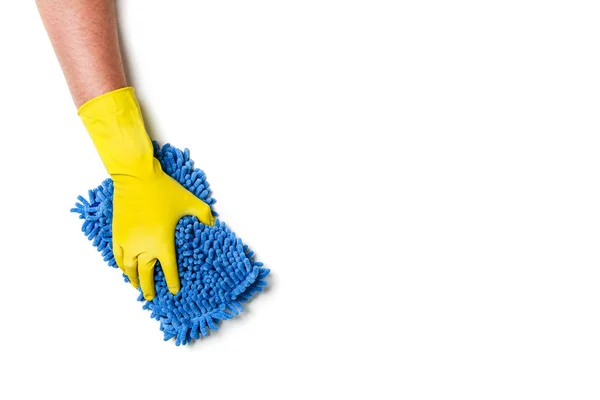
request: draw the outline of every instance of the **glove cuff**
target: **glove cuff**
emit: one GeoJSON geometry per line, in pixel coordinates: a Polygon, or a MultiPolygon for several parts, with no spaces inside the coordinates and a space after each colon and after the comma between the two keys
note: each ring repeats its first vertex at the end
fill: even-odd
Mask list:
{"type": "Polygon", "coordinates": [[[78,113],[96,148],[110,176],[119,175],[126,175],[140,178],[153,171],[153,146],[145,128],[139,104],[132,87],[126,87],[106,93],[87,102],[79,108],[78,113]]]}

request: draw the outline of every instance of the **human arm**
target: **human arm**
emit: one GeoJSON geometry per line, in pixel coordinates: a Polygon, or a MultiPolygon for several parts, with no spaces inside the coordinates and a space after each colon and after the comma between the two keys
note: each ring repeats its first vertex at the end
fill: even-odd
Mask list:
{"type": "Polygon", "coordinates": [[[105,93],[128,86],[126,78],[119,45],[115,4],[115,0],[36,0],[39,12],[60,64],[77,109],[86,102],[105,93]]]}
{"type": "Polygon", "coordinates": [[[127,86],[118,40],[114,0],[37,0],[37,4],[80,116],[104,164],[114,183],[112,233],[113,252],[117,263],[136,288],[140,285],[146,299],[150,300],[155,296],[154,271],[156,260],[160,261],[170,293],[176,294],[180,288],[174,240],[174,233],[177,222],[185,215],[195,215],[203,224],[212,225],[214,220],[209,206],[197,198],[161,170],[160,164],[153,155],[153,147],[145,128],[142,113],[132,88],[127,86]]]}

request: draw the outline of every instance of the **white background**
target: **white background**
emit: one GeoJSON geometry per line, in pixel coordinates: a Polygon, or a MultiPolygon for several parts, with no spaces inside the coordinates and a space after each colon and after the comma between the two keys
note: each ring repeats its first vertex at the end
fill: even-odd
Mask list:
{"type": "Polygon", "coordinates": [[[600,117],[600,7],[596,1],[217,1],[119,1],[119,17],[130,78],[135,86],[153,138],[190,149],[197,165],[206,171],[222,218],[248,243],[271,270],[270,289],[248,305],[248,311],[196,345],[179,348],[167,341],[116,271],[107,267],[80,231],[80,221],[69,211],[77,195],[100,183],[106,174],[76,113],[61,72],[32,1],[0,2],[1,250],[0,399],[190,399],[194,398],[294,399],[346,398],[393,399],[594,399],[600,398],[600,117]]]}

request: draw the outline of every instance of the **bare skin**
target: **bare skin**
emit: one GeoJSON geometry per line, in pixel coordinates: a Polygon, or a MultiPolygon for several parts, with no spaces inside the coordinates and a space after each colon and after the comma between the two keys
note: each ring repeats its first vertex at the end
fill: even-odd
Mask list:
{"type": "Polygon", "coordinates": [[[107,92],[127,86],[120,48],[119,47],[115,5],[115,0],[36,0],[38,9],[68,84],[73,100],[78,108],[87,101],[107,92]]]}

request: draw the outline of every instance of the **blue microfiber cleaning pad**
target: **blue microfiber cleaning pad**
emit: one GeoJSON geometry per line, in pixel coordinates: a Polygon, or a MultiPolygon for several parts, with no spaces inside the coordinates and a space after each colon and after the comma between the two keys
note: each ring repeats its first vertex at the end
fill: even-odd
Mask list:
{"type": "MultiPolygon", "coordinates": [[[[164,333],[164,340],[175,338],[176,345],[184,345],[195,339],[208,335],[210,330],[218,330],[218,324],[223,320],[229,319],[243,311],[242,303],[246,302],[267,285],[265,279],[271,270],[263,268],[263,264],[254,260],[254,254],[224,223],[217,219],[214,226],[208,226],[201,223],[194,216],[185,216],[178,223],[175,234],[175,241],[181,288],[178,294],[174,296],[168,291],[163,271],[158,261],[155,270],[156,297],[151,301],[145,301],[140,289],[138,301],[144,302],[143,309],[151,309],[151,316],[160,322],[160,328],[164,333]]],[[[77,213],[84,220],[82,230],[110,266],[118,268],[112,252],[112,213],[113,181],[107,178],[99,187],[88,191],[88,199],[78,195],[78,201],[71,211],[77,213]]],[[[165,172],[212,208],[216,201],[212,197],[204,172],[196,168],[189,155],[189,150],[182,151],[167,144],[161,148],[154,142],[155,157],[159,160],[165,172]]],[[[124,274],[125,282],[130,282],[124,274]]]]}

